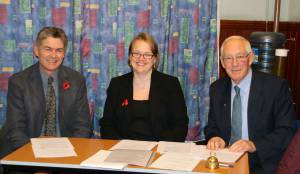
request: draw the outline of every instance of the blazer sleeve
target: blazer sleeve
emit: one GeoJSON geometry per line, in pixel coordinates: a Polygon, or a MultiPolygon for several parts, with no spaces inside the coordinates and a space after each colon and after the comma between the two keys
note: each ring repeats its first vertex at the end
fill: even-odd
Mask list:
{"type": "Polygon", "coordinates": [[[170,141],[184,141],[186,137],[188,128],[188,121],[187,110],[185,101],[183,93],[179,82],[177,78],[174,78],[174,81],[168,85],[170,86],[169,91],[166,91],[165,95],[169,95],[170,99],[169,108],[167,108],[170,112],[171,115],[170,124],[171,129],[167,130],[164,130],[161,135],[161,140],[170,141]]]}
{"type": "Polygon", "coordinates": [[[74,137],[83,137],[88,138],[91,136],[92,132],[91,118],[90,115],[88,102],[87,95],[87,90],[85,80],[83,76],[80,80],[79,86],[78,90],[76,94],[74,109],[73,114],[73,118],[74,124],[72,125],[73,133],[72,133],[74,137]]]}
{"type": "Polygon", "coordinates": [[[22,82],[18,83],[16,79],[12,79],[10,78],[8,83],[7,104],[6,125],[7,127],[5,135],[9,143],[12,147],[12,149],[15,149],[29,142],[29,138],[26,133],[27,131],[27,126],[26,113],[24,101],[24,95],[23,97],[24,92],[21,86],[22,82]]]}
{"type": "Polygon", "coordinates": [[[228,80],[224,81],[215,81],[217,82],[211,84],[209,90],[209,96],[210,100],[208,118],[208,122],[204,129],[205,136],[205,140],[208,142],[212,137],[218,137],[222,138],[225,142],[227,147],[230,137],[230,90],[228,90],[228,80]]]}
{"type": "Polygon", "coordinates": [[[107,97],[105,103],[103,117],[101,118],[99,123],[100,125],[101,138],[108,139],[120,139],[120,136],[116,128],[116,123],[117,121],[116,116],[113,105],[114,98],[113,97],[113,90],[115,85],[114,84],[114,80],[112,79],[107,90],[107,97]]]}
{"type": "Polygon", "coordinates": [[[292,98],[289,89],[287,81],[283,80],[279,85],[278,92],[274,92],[275,98],[274,104],[272,108],[273,120],[273,126],[272,131],[264,136],[253,140],[256,147],[256,152],[260,160],[260,161],[264,161],[271,157],[278,152],[283,152],[287,147],[295,133],[296,129],[296,118],[292,98]]]}

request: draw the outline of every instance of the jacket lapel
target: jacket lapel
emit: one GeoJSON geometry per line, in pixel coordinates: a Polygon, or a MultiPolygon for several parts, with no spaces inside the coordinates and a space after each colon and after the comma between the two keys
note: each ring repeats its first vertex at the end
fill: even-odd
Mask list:
{"type": "MultiPolygon", "coordinates": [[[[157,112],[154,112],[160,109],[158,107],[159,105],[161,103],[159,97],[160,91],[160,87],[161,81],[160,83],[159,73],[155,70],[153,70],[151,76],[150,88],[149,95],[149,114],[151,127],[153,127],[156,121],[157,112]]],[[[156,134],[158,133],[154,132],[154,136],[158,135],[156,134]]],[[[153,129],[153,131],[156,131],[156,129],[153,129]]]]}
{"type": "Polygon", "coordinates": [[[126,118],[127,124],[128,126],[131,120],[132,105],[133,95],[133,74],[132,72],[126,75],[124,81],[121,83],[123,84],[122,87],[124,91],[119,94],[123,94],[122,98],[121,99],[121,103],[118,103],[121,105],[127,98],[128,103],[127,107],[123,106],[121,106],[125,109],[123,109],[125,118],[126,118]]]}
{"type": "MultiPolygon", "coordinates": [[[[218,124],[223,125],[224,125],[225,135],[229,135],[230,138],[231,130],[231,85],[232,87],[231,81],[228,77],[226,80],[226,83],[223,89],[220,94],[222,102],[221,110],[224,115],[223,118],[221,115],[221,122],[218,124]]],[[[229,141],[229,140],[230,139],[226,140],[229,141]]],[[[221,127],[223,127],[222,125],[221,127]]]]}
{"type": "Polygon", "coordinates": [[[262,99],[262,93],[260,86],[259,88],[259,84],[264,83],[260,81],[256,72],[254,71],[253,71],[250,89],[248,103],[248,129],[249,139],[253,139],[254,136],[253,131],[254,130],[255,130],[256,121],[259,121],[259,113],[261,109],[263,100],[262,99]]]}
{"type": "Polygon", "coordinates": [[[64,111],[65,105],[67,101],[68,100],[65,100],[69,98],[68,93],[69,95],[68,89],[65,89],[64,83],[68,83],[70,86],[70,81],[68,76],[65,72],[62,66],[61,65],[58,71],[58,94],[59,98],[58,109],[58,114],[59,122],[63,122],[64,115],[64,111]]]}
{"type": "MultiPolygon", "coordinates": [[[[44,92],[43,85],[39,68],[39,63],[36,64],[35,64],[30,75],[30,92],[32,96],[31,100],[33,100],[32,104],[33,103],[37,104],[36,105],[31,107],[34,107],[34,110],[39,110],[41,111],[36,113],[40,113],[40,114],[37,121],[38,123],[38,125],[43,125],[43,121],[46,115],[46,101],[44,92]],[[37,101],[34,101],[35,100],[37,101]]],[[[42,126],[37,129],[41,130],[42,126]]]]}

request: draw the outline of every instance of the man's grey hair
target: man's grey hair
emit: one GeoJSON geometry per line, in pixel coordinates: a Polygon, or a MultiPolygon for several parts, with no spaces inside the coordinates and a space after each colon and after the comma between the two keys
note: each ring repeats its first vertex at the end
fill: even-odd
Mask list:
{"type": "Polygon", "coordinates": [[[241,40],[244,44],[245,48],[248,53],[251,52],[252,52],[251,45],[249,41],[243,37],[241,36],[240,36],[235,35],[231,36],[225,39],[222,44],[220,51],[221,54],[220,54],[222,58],[223,54],[224,48],[223,48],[226,43],[232,40],[241,40]]]}

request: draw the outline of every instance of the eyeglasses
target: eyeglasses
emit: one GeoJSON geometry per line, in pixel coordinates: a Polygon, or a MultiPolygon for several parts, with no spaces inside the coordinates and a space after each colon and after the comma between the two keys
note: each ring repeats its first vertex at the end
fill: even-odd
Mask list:
{"type": "Polygon", "coordinates": [[[232,63],[234,59],[239,62],[240,61],[245,60],[249,56],[251,52],[244,54],[238,54],[234,56],[227,56],[223,57],[223,61],[226,63],[232,63]]]}
{"type": "Polygon", "coordinates": [[[59,48],[55,49],[50,47],[41,47],[40,49],[46,54],[52,54],[54,52],[56,54],[61,54],[59,55],[64,54],[65,51],[64,48],[59,48]]]}
{"type": "Polygon", "coordinates": [[[144,54],[137,52],[131,52],[131,56],[135,58],[140,58],[142,55],[144,59],[152,59],[154,55],[155,54],[148,53],[144,53],[144,54]]]}

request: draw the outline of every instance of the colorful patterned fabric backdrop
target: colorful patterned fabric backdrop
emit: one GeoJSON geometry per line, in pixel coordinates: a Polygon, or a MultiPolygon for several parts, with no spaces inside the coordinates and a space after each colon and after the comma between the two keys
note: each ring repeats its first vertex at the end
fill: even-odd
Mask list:
{"type": "Polygon", "coordinates": [[[33,42],[38,31],[45,26],[57,26],[64,29],[69,39],[69,45],[64,64],[82,73],[86,77],[88,90],[88,98],[93,119],[94,133],[95,137],[100,137],[98,121],[102,116],[104,103],[106,98],[106,90],[111,78],[131,71],[127,64],[128,46],[132,38],[141,31],[146,31],[153,35],[159,45],[161,60],[158,70],[178,77],[183,89],[188,109],[189,123],[189,132],[186,140],[193,140],[204,138],[203,129],[207,121],[209,102],[208,93],[210,83],[217,78],[217,0],[0,0],[0,107],[0,126],[5,122],[6,114],[6,105],[7,81],[9,76],[31,65],[37,61],[33,56],[33,42]]]}

